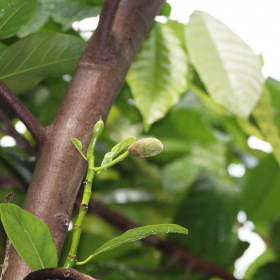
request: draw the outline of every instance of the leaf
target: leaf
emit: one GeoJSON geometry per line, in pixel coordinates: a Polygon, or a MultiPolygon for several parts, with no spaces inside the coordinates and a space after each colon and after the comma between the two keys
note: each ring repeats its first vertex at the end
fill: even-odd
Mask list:
{"type": "Polygon", "coordinates": [[[63,32],[69,29],[74,21],[79,21],[89,17],[97,16],[100,12],[102,6],[103,0],[85,0],[81,1],[71,0],[42,0],[41,2],[45,9],[52,17],[55,22],[62,24],[63,32]]]}
{"type": "Polygon", "coordinates": [[[136,138],[134,137],[129,137],[125,139],[120,143],[116,145],[112,148],[111,152],[106,153],[103,160],[101,164],[101,166],[106,164],[112,161],[114,157],[120,153],[123,150],[132,144],[136,141],[136,138]]]}
{"type": "Polygon", "coordinates": [[[49,76],[60,75],[73,72],[76,66],[79,57],[84,46],[84,42],[72,36],[59,34],[34,33],[18,41],[0,53],[0,65],[4,65],[0,70],[0,79],[16,94],[25,92],[31,89],[43,79],[49,76]]]}
{"type": "Polygon", "coordinates": [[[87,159],[83,153],[82,150],[82,144],[78,139],[74,138],[73,139],[70,135],[69,138],[75,146],[84,159],[87,160],[87,159]]]}
{"type": "Polygon", "coordinates": [[[51,234],[48,227],[44,223],[28,212],[13,204],[1,204],[1,219],[5,230],[8,236],[20,257],[35,271],[46,268],[53,268],[57,266],[57,255],[55,246],[52,240],[51,234]]]}
{"type": "Polygon", "coordinates": [[[38,7],[36,11],[31,19],[28,23],[28,24],[21,28],[17,34],[17,36],[21,38],[26,36],[37,31],[46,23],[49,18],[49,14],[46,12],[41,3],[40,1],[38,4],[38,7]]]}
{"type": "Polygon", "coordinates": [[[280,271],[280,264],[279,260],[277,261],[265,264],[264,266],[260,267],[258,271],[254,274],[253,279],[256,280],[264,280],[262,279],[269,280],[278,280],[280,271]]]}
{"type": "Polygon", "coordinates": [[[132,242],[143,239],[144,238],[150,235],[161,233],[177,233],[188,234],[188,230],[178,225],[172,224],[160,224],[162,225],[157,225],[145,226],[133,229],[127,231],[123,234],[107,242],[96,250],[91,256],[84,261],[76,264],[83,264],[85,263],[95,256],[101,253],[115,248],[126,243],[132,242]]]}
{"type": "Polygon", "coordinates": [[[164,117],[170,108],[177,103],[181,95],[185,92],[188,87],[188,67],[187,56],[180,40],[169,26],[168,23],[164,24],[156,23],[143,43],[141,48],[136,57],[129,71],[126,79],[131,89],[135,102],[136,106],[140,111],[143,118],[144,128],[146,132],[154,122],[164,117]]]}
{"type": "Polygon", "coordinates": [[[1,0],[0,5],[0,39],[8,38],[13,35],[19,30],[26,24],[27,24],[32,17],[36,10],[38,4],[38,0],[1,0]]]}
{"type": "Polygon", "coordinates": [[[169,17],[172,9],[171,5],[169,3],[165,3],[161,10],[160,11],[158,15],[161,16],[169,17]]]}
{"type": "Polygon", "coordinates": [[[263,135],[265,140],[266,141],[270,143],[273,149],[273,154],[275,158],[279,165],[280,165],[280,143],[279,132],[277,127],[274,123],[274,113],[269,92],[265,87],[263,93],[264,94],[262,94],[258,103],[254,110],[252,111],[252,115],[257,123],[259,129],[263,135]]]}
{"type": "Polygon", "coordinates": [[[246,213],[248,220],[255,222],[266,222],[271,219],[276,217],[280,212],[279,198],[280,194],[280,187],[279,189],[280,180],[279,167],[271,155],[270,155],[263,160],[262,160],[256,168],[251,171],[249,175],[245,186],[243,192],[243,201],[242,208],[246,213]]]}
{"type": "Polygon", "coordinates": [[[189,53],[190,59],[211,97],[219,104],[224,106],[231,112],[243,118],[247,118],[255,106],[262,92],[264,83],[264,79],[261,72],[262,66],[262,62],[259,56],[255,55],[247,44],[243,41],[225,25],[212,16],[204,12],[196,11],[190,16],[190,20],[185,29],[186,42],[189,53]]]}

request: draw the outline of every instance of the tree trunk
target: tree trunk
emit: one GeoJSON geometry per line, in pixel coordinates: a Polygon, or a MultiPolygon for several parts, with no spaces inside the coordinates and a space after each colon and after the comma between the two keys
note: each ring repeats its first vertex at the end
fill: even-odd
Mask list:
{"type": "MultiPolygon", "coordinates": [[[[101,117],[105,120],[125,78],[127,72],[143,39],[148,32],[156,15],[164,4],[165,0],[121,0],[114,20],[109,21],[112,27],[105,26],[108,21],[102,22],[102,16],[98,27],[95,33],[88,42],[80,58],[74,75],[55,119],[51,126],[47,128],[47,138],[39,152],[36,168],[25,200],[23,208],[36,216],[49,226],[59,257],[65,239],[76,195],[86,167],[86,163],[79,154],[69,139],[69,135],[79,139],[84,145],[85,149],[89,143],[94,124],[101,117]]],[[[9,265],[5,280],[16,280],[23,279],[31,270],[19,257],[12,247],[9,265]]],[[[105,18],[111,15],[102,9],[105,18]]],[[[108,0],[109,6],[116,1],[108,0]]]]}

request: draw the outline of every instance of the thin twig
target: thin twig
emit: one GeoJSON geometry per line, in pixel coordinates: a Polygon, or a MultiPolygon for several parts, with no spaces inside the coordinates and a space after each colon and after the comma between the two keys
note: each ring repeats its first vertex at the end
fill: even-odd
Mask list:
{"type": "Polygon", "coordinates": [[[0,180],[1,186],[6,187],[10,187],[12,186],[22,191],[26,191],[28,187],[29,186],[25,183],[14,178],[8,177],[5,176],[0,174],[0,180]]]}
{"type": "MultiPolygon", "coordinates": [[[[11,246],[11,242],[7,236],[6,248],[4,261],[2,266],[1,264],[2,269],[1,276],[0,275],[0,280],[4,280],[5,276],[9,263],[10,252],[11,246]]],[[[11,191],[6,197],[8,205],[10,203],[10,199],[12,195],[14,195],[13,191],[12,193],[11,191]]]]}
{"type": "Polygon", "coordinates": [[[81,273],[73,269],[59,268],[47,268],[49,269],[44,269],[33,272],[32,272],[26,276],[23,280],[45,280],[49,279],[74,280],[96,280],[96,279],[89,276],[81,273]]]}
{"type": "MultiPolygon", "coordinates": [[[[102,51],[103,48],[106,47],[107,42],[110,37],[114,20],[117,12],[120,1],[121,0],[105,0],[103,4],[98,25],[94,35],[94,37],[99,43],[97,47],[98,47],[98,49],[102,51]]],[[[98,51],[97,49],[96,55],[98,55],[98,51]]]]}
{"type": "Polygon", "coordinates": [[[8,106],[15,114],[25,125],[27,128],[31,133],[36,140],[38,144],[38,146],[41,146],[44,142],[46,138],[46,136],[45,129],[29,111],[22,103],[0,79],[0,97],[8,106]]]}
{"type": "Polygon", "coordinates": [[[14,126],[11,122],[11,121],[2,108],[0,108],[0,117],[4,122],[6,125],[8,129],[7,134],[13,137],[16,141],[19,146],[30,153],[30,154],[34,156],[36,155],[36,151],[30,144],[21,134],[17,132],[14,126]]]}

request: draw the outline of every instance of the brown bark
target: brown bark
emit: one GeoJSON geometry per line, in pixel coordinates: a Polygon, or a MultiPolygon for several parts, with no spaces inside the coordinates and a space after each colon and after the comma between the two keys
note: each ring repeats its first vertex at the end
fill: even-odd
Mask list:
{"type": "MultiPolygon", "coordinates": [[[[97,34],[102,34],[103,27],[99,25],[98,29],[88,42],[80,58],[74,75],[55,119],[48,131],[48,136],[39,152],[36,168],[24,204],[24,209],[30,212],[46,223],[50,229],[59,256],[66,236],[69,221],[77,192],[85,170],[86,164],[70,141],[68,135],[80,139],[86,148],[91,138],[93,125],[101,117],[105,120],[114,101],[122,85],[128,70],[144,37],[148,32],[156,15],[164,3],[164,0],[121,0],[113,25],[108,25],[112,27],[112,31],[106,34],[106,40],[101,40],[102,44],[100,47],[97,34]]],[[[17,255],[13,247],[10,256],[10,261],[5,280],[19,280],[24,278],[31,270],[17,255]]]]}
{"type": "Polygon", "coordinates": [[[24,280],[49,280],[53,279],[70,280],[96,280],[96,279],[89,276],[81,273],[73,269],[59,268],[48,268],[50,269],[45,269],[34,272],[32,272],[25,277],[24,280]]]}

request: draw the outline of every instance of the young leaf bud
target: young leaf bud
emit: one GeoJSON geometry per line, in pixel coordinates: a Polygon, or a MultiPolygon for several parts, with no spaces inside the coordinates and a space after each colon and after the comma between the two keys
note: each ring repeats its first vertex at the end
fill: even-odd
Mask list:
{"type": "Polygon", "coordinates": [[[160,153],[163,149],[163,145],[158,139],[152,138],[144,138],[144,139],[137,141],[128,147],[129,155],[136,157],[149,157],[154,156],[160,153]]]}
{"type": "Polygon", "coordinates": [[[93,137],[97,139],[99,138],[103,131],[104,127],[104,123],[101,118],[100,119],[95,125],[93,131],[93,137]]]}

